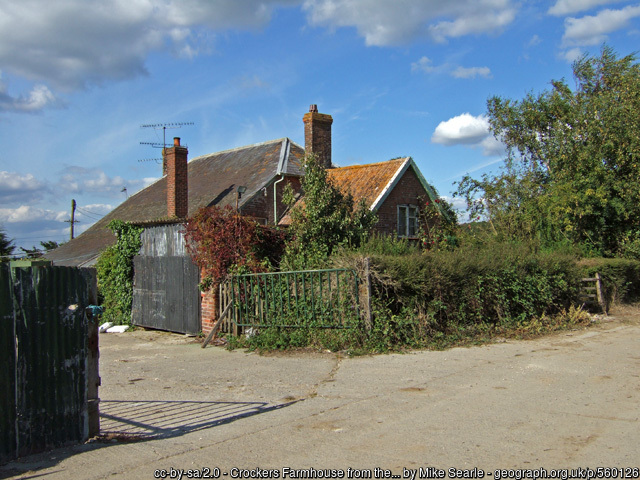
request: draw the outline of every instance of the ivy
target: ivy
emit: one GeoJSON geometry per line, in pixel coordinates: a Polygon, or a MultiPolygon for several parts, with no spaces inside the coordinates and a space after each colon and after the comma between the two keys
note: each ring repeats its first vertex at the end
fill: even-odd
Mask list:
{"type": "Polygon", "coordinates": [[[103,316],[104,320],[118,324],[129,324],[131,320],[131,314],[133,294],[133,257],[139,252],[141,245],[140,236],[144,228],[119,220],[114,220],[106,226],[117,235],[117,242],[103,251],[97,262],[98,289],[103,300],[105,311],[103,316]]]}

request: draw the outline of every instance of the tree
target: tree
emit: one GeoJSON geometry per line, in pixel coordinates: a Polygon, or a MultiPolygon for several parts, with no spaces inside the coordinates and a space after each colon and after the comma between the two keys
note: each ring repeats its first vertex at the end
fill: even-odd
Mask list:
{"type": "Polygon", "coordinates": [[[320,266],[338,245],[358,246],[366,238],[377,219],[363,201],[355,205],[351,194],[341,192],[328,178],[326,170],[313,154],[307,154],[303,161],[305,174],[301,181],[304,196],[302,202],[296,203],[290,188],[286,189],[285,201],[291,209],[290,213],[291,219],[290,231],[292,236],[286,246],[284,261],[289,269],[302,269],[320,266]]]}
{"type": "Polygon", "coordinates": [[[60,247],[58,246],[62,245],[55,241],[41,241],[40,244],[42,248],[39,248],[35,246],[31,249],[20,247],[21,250],[26,254],[28,258],[40,258],[46,253],[54,249],[60,247]]]}
{"type": "Polygon", "coordinates": [[[10,260],[10,257],[13,253],[15,246],[13,240],[9,239],[5,231],[0,226],[0,261],[6,261],[10,260]]]}
{"type": "Polygon", "coordinates": [[[640,68],[633,54],[619,59],[610,47],[604,46],[599,57],[584,56],[572,65],[576,88],[571,89],[564,80],[550,82],[553,88],[538,95],[530,93],[521,101],[493,97],[488,100],[488,115],[492,133],[507,145],[508,153],[502,173],[477,180],[467,176],[458,185],[457,194],[465,196],[473,215],[484,213],[498,232],[511,237],[537,237],[549,243],[564,239],[600,254],[610,256],[622,253],[627,243],[640,242],[640,142],[640,68]]]}

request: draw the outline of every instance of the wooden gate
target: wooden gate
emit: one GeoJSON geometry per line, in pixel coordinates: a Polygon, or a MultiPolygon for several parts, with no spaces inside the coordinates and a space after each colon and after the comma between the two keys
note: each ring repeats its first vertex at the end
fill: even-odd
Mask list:
{"type": "Polygon", "coordinates": [[[192,261],[190,257],[182,256],[135,256],[134,261],[134,285],[132,315],[132,324],[140,326],[181,333],[196,334],[200,332],[200,293],[198,288],[199,280],[199,269],[192,261]]]}
{"type": "Polygon", "coordinates": [[[237,332],[237,327],[277,327],[290,328],[303,327],[326,328],[349,328],[360,322],[359,299],[359,283],[356,271],[349,269],[325,269],[321,270],[294,271],[237,275],[231,275],[220,286],[220,310],[222,314],[229,305],[228,321],[222,329],[237,332]]]}
{"type": "Polygon", "coordinates": [[[95,271],[84,269],[44,266],[29,268],[11,268],[6,264],[0,264],[0,386],[0,462],[73,442],[83,442],[100,431],[97,403],[98,365],[97,336],[97,322],[90,320],[85,312],[88,305],[96,302],[95,271]]]}

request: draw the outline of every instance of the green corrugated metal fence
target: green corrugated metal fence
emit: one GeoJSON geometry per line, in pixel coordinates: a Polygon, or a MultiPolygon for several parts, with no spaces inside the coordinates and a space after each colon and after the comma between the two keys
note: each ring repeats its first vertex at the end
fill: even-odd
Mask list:
{"type": "Polygon", "coordinates": [[[16,390],[15,386],[16,368],[15,362],[16,360],[14,320],[9,266],[5,263],[0,263],[0,464],[4,459],[12,458],[17,450],[16,437],[16,390]]]}
{"type": "MultiPolygon", "coordinates": [[[[89,436],[88,390],[90,382],[98,382],[96,377],[90,380],[88,358],[97,359],[97,352],[90,354],[89,343],[90,322],[85,314],[85,308],[95,301],[95,272],[84,269],[44,266],[29,268],[8,268],[5,263],[0,270],[0,315],[2,322],[0,329],[0,340],[6,348],[0,347],[2,380],[7,379],[10,389],[3,389],[0,407],[2,416],[0,425],[2,444],[0,460],[5,460],[73,442],[84,442],[89,436]]],[[[98,377],[95,365],[91,376],[98,377]]],[[[91,321],[91,328],[96,328],[95,323],[91,321]]]]}

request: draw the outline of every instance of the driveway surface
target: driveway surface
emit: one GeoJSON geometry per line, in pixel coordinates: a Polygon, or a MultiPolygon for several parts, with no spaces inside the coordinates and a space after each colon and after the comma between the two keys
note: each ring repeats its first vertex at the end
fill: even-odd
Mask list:
{"type": "MultiPolygon", "coordinates": [[[[326,478],[327,474],[344,478],[380,478],[391,473],[409,478],[437,478],[443,468],[445,477],[498,478],[495,469],[529,469],[528,474],[552,473],[549,469],[615,467],[631,469],[615,471],[616,477],[637,478],[640,459],[640,314],[628,311],[588,329],[562,333],[530,341],[508,341],[480,347],[349,358],[330,353],[262,355],[214,347],[200,348],[193,338],[158,332],[141,331],[100,335],[101,421],[104,440],[27,457],[0,467],[0,477],[58,479],[108,479],[197,478],[204,473],[214,478],[262,478],[267,475],[289,478],[326,478]]],[[[511,477],[522,478],[527,472],[510,471],[511,477]]]]}

